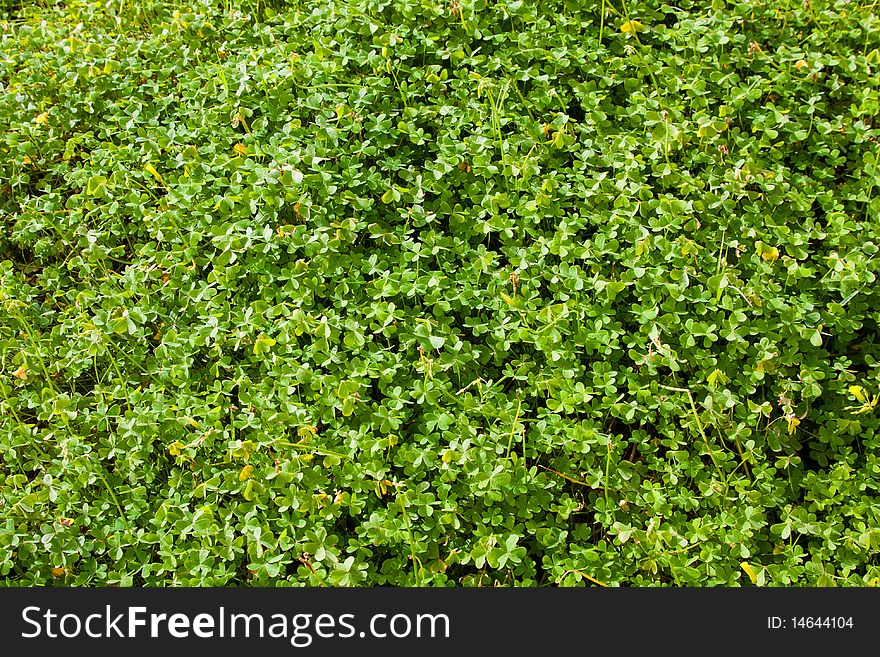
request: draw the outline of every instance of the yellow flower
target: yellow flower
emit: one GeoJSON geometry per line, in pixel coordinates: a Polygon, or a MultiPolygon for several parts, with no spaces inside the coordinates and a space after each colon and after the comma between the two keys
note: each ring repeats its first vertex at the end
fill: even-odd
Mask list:
{"type": "Polygon", "coordinates": [[[23,381],[27,379],[27,369],[25,365],[21,365],[12,375],[23,381]]]}
{"type": "Polygon", "coordinates": [[[756,242],[756,252],[762,259],[771,263],[776,261],[780,257],[780,252],[778,248],[773,246],[770,246],[760,241],[756,242]]]}
{"type": "Polygon", "coordinates": [[[37,116],[35,122],[39,125],[44,125],[48,123],[48,118],[49,114],[48,111],[44,111],[37,116]]]}
{"type": "Polygon", "coordinates": [[[797,426],[801,423],[800,419],[796,417],[793,413],[785,415],[788,425],[788,434],[791,435],[795,433],[797,426]]]}
{"type": "Polygon", "coordinates": [[[795,68],[798,72],[804,68],[805,68],[809,65],[807,61],[802,59],[795,63],[795,68]]]}
{"type": "Polygon", "coordinates": [[[762,253],[761,256],[764,260],[771,262],[776,261],[779,257],[779,251],[777,247],[771,247],[762,253]]]}
{"type": "Polygon", "coordinates": [[[245,146],[241,143],[237,143],[233,148],[234,152],[238,155],[240,156],[244,156],[247,154],[247,150],[245,146]]]}
{"type": "Polygon", "coordinates": [[[639,32],[644,31],[645,27],[640,21],[630,20],[621,25],[620,30],[624,33],[635,32],[639,32]]]}
{"type": "Polygon", "coordinates": [[[317,427],[309,425],[298,428],[297,433],[298,437],[304,442],[307,442],[311,438],[317,435],[318,431],[317,427]]]}
{"type": "Polygon", "coordinates": [[[864,393],[864,389],[858,385],[853,385],[849,387],[849,392],[855,396],[859,402],[865,402],[866,398],[864,393]]]}

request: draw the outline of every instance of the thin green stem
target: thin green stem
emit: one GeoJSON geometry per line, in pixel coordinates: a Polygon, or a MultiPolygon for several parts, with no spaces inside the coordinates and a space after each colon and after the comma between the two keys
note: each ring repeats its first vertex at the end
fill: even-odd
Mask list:
{"type": "Polygon", "coordinates": [[[33,355],[36,359],[45,378],[46,382],[55,393],[59,395],[59,391],[52,381],[47,366],[40,353],[38,344],[34,338],[34,332],[29,323],[22,314],[18,312],[15,303],[9,303],[6,308],[13,314],[23,327],[26,333],[28,341],[31,343],[33,350],[33,355]]]}
{"type": "Polygon", "coordinates": [[[607,514],[608,510],[608,484],[610,473],[611,447],[611,442],[609,442],[607,446],[607,450],[605,472],[603,483],[604,510],[607,514]]]}
{"type": "Polygon", "coordinates": [[[723,474],[714,452],[710,444],[699,417],[692,393],[689,389],[663,385],[658,386],[663,389],[687,394],[695,421],[700,434],[702,437],[712,461],[719,475],[725,486],[725,489],[729,488],[726,476],[723,474]]]}
{"type": "MultiPolygon", "coordinates": [[[[2,393],[10,412],[18,427],[29,441],[31,438],[31,432],[27,427],[27,426],[21,419],[6,392],[5,386],[0,383],[0,393],[2,393]]],[[[33,443],[30,444],[45,457],[48,456],[33,443]]]]}
{"type": "Polygon", "coordinates": [[[509,437],[507,448],[507,452],[505,458],[509,461],[513,438],[520,415],[522,403],[522,399],[520,397],[518,400],[518,406],[510,432],[509,437]]]}
{"type": "Polygon", "coordinates": [[[113,490],[109,485],[106,479],[101,472],[96,470],[94,473],[101,481],[105,487],[112,499],[126,528],[130,529],[130,526],[121,506],[113,490]]]}
{"type": "Polygon", "coordinates": [[[421,587],[422,585],[420,570],[421,572],[421,561],[415,556],[414,537],[411,525],[406,507],[403,500],[404,495],[398,495],[398,501],[400,504],[403,517],[405,521],[408,530],[411,556],[413,564],[414,575],[417,586],[421,587]]]}
{"type": "Polygon", "coordinates": [[[347,458],[343,454],[336,452],[319,448],[304,442],[294,443],[278,439],[272,442],[272,445],[281,447],[285,447],[307,451],[311,451],[324,456],[333,456],[342,459],[347,458]]]}

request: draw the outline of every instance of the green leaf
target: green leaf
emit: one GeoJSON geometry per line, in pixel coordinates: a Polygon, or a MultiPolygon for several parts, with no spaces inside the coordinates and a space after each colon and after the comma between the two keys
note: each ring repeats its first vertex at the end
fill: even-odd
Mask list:
{"type": "Polygon", "coordinates": [[[260,335],[255,342],[253,348],[254,355],[264,355],[270,352],[272,347],[276,345],[276,340],[268,336],[260,335]]]}
{"type": "Polygon", "coordinates": [[[86,194],[90,196],[102,196],[106,190],[107,178],[103,176],[92,176],[87,180],[86,190],[86,194]]]}
{"type": "Polygon", "coordinates": [[[211,526],[213,522],[213,510],[209,507],[204,506],[197,509],[193,516],[193,528],[197,531],[207,531],[211,526]]]}
{"type": "Polygon", "coordinates": [[[249,501],[253,501],[255,488],[255,483],[253,479],[248,479],[242,494],[245,500],[249,501]]]}
{"type": "Polygon", "coordinates": [[[612,281],[607,283],[605,287],[605,291],[607,299],[611,302],[615,301],[618,294],[626,288],[626,283],[619,281],[612,281]]]}

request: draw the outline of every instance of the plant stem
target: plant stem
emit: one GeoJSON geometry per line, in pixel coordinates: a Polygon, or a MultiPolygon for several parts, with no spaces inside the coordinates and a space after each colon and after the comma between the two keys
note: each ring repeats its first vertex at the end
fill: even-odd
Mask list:
{"type": "Polygon", "coordinates": [[[720,477],[724,483],[725,489],[729,488],[728,482],[719,465],[714,452],[711,447],[708,438],[700,421],[692,393],[689,389],[663,385],[659,385],[660,388],[671,391],[686,393],[690,402],[691,409],[699,431],[703,439],[711,459],[720,477]]]}
{"type": "Polygon", "coordinates": [[[605,588],[609,588],[609,586],[601,581],[577,569],[572,569],[565,571],[558,581],[560,581],[565,578],[565,576],[572,573],[576,573],[580,575],[584,578],[600,586],[605,588]]]}
{"type": "Polygon", "coordinates": [[[101,472],[96,470],[94,473],[101,481],[110,495],[119,513],[120,517],[127,528],[130,529],[128,521],[118,500],[113,490],[109,485],[106,479],[101,472]]]}
{"type": "Polygon", "coordinates": [[[603,481],[604,509],[607,514],[608,510],[608,483],[610,472],[611,448],[611,442],[609,442],[607,446],[606,464],[605,471],[605,475],[603,481]]]}
{"type": "Polygon", "coordinates": [[[510,431],[508,443],[507,448],[507,452],[505,458],[509,461],[512,444],[513,436],[515,432],[516,426],[518,422],[521,410],[522,400],[520,397],[518,400],[518,405],[513,424],[510,431]]]}
{"type": "Polygon", "coordinates": [[[282,440],[274,440],[271,445],[315,452],[315,453],[326,456],[333,456],[342,459],[346,458],[345,455],[313,446],[303,442],[295,443],[282,440]]]}
{"type": "Polygon", "coordinates": [[[403,495],[399,495],[398,498],[409,535],[410,548],[413,565],[415,580],[418,587],[422,586],[420,573],[421,567],[421,563],[415,555],[414,544],[414,537],[406,508],[403,501],[403,495]]]}

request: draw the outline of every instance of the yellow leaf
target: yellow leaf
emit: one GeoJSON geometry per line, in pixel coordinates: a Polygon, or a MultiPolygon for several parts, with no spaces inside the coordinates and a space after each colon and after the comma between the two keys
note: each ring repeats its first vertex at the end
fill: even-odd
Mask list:
{"type": "Polygon", "coordinates": [[[252,477],[253,471],[253,465],[245,465],[241,470],[238,476],[239,481],[244,481],[252,477]]]}
{"type": "Polygon", "coordinates": [[[752,583],[753,584],[757,585],[757,575],[754,570],[752,566],[747,562],[742,562],[740,565],[742,569],[747,575],[752,583]]]}
{"type": "Polygon", "coordinates": [[[639,32],[644,31],[645,27],[640,21],[630,20],[621,25],[620,30],[624,33],[635,32],[639,32]]]}
{"type": "Polygon", "coordinates": [[[27,379],[27,369],[25,365],[21,365],[12,375],[23,381],[27,379]]]}
{"type": "Polygon", "coordinates": [[[431,572],[436,572],[445,573],[448,567],[446,562],[442,559],[438,559],[428,564],[428,570],[431,572]]]}
{"type": "Polygon", "coordinates": [[[866,398],[864,394],[864,389],[858,385],[854,385],[849,387],[849,392],[855,396],[860,402],[865,402],[866,398]]]}
{"type": "Polygon", "coordinates": [[[727,378],[721,370],[715,368],[711,374],[707,377],[707,381],[712,387],[716,386],[719,382],[722,384],[727,382],[727,378]]]}
{"type": "Polygon", "coordinates": [[[143,168],[154,177],[161,185],[165,186],[165,183],[162,177],[156,169],[151,163],[146,163],[143,168]]]}
{"type": "Polygon", "coordinates": [[[46,111],[41,113],[36,117],[35,122],[39,125],[44,125],[48,123],[48,119],[49,113],[46,111]]]}

